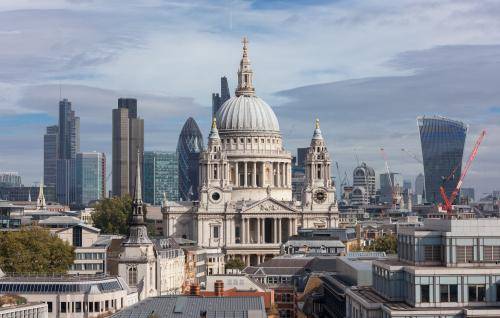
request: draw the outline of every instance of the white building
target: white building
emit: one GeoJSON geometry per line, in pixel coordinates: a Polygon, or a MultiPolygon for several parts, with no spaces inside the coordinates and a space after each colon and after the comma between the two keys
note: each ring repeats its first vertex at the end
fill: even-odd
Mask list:
{"type": "Polygon", "coordinates": [[[183,251],[174,239],[170,238],[162,238],[160,239],[155,239],[154,241],[158,256],[157,265],[157,287],[159,295],[169,295],[182,293],[182,289],[185,279],[185,255],[183,251]]]}
{"type": "Polygon", "coordinates": [[[293,201],[292,196],[291,163],[291,153],[284,149],[278,121],[271,107],[256,95],[253,83],[253,74],[248,56],[247,42],[244,38],[243,53],[238,74],[238,85],[235,96],[226,101],[221,107],[214,118],[209,137],[207,150],[202,153],[200,159],[200,202],[164,202],[163,211],[164,236],[175,236],[195,240],[203,247],[221,247],[228,258],[240,257],[248,264],[257,264],[279,253],[281,244],[300,227],[309,228],[319,228],[334,227],[338,225],[338,210],[335,195],[335,188],[331,180],[330,170],[331,160],[317,120],[306,160],[306,183],[302,193],[302,202],[293,201]]]}

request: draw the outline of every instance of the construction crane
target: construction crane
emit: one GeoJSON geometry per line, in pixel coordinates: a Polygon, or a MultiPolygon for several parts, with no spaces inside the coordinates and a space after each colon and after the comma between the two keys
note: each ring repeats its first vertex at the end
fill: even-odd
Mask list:
{"type": "Polygon", "coordinates": [[[420,164],[424,164],[423,163],[422,159],[421,159],[416,155],[410,151],[404,148],[403,148],[400,150],[406,153],[412,158],[416,161],[420,163],[420,164]]]}
{"type": "MultiPolygon", "coordinates": [[[[445,191],[444,184],[440,186],[439,190],[444,202],[443,203],[442,208],[447,211],[448,215],[450,216],[453,210],[452,205],[456,198],[460,190],[464,180],[477,154],[479,147],[485,136],[486,132],[485,130],[482,130],[477,140],[466,164],[462,172],[455,188],[449,197],[447,196],[445,191]]],[[[452,173],[445,181],[445,182],[449,180],[454,174],[457,168],[455,167],[452,172],[452,173]]]]}

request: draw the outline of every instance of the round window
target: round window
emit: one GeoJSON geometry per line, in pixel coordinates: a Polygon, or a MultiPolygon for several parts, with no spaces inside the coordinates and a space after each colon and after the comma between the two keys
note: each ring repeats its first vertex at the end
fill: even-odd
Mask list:
{"type": "Polygon", "coordinates": [[[213,192],[211,196],[212,198],[212,200],[217,201],[220,199],[220,194],[217,192],[213,192]]]}

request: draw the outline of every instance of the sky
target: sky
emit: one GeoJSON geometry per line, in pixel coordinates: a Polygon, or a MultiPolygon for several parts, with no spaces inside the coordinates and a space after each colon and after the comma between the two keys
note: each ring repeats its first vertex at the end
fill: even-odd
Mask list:
{"type": "Polygon", "coordinates": [[[391,171],[399,172],[411,181],[424,168],[400,149],[404,148],[421,157],[420,145],[416,117],[439,115],[464,121],[469,127],[464,157],[466,161],[480,130],[486,129],[487,134],[463,187],[475,187],[477,196],[500,187],[500,1],[425,0],[371,1],[316,0],[302,1],[267,0],[172,1],[152,0],[1,0],[0,6],[0,171],[17,171],[22,175],[24,185],[38,181],[43,173],[43,135],[46,126],[56,124],[59,97],[68,98],[81,120],[81,150],[106,152],[110,169],[111,153],[111,110],[116,107],[118,97],[134,97],[138,99],[139,115],[145,119],[145,149],[150,150],[175,150],[179,132],[186,119],[193,116],[206,136],[210,125],[211,93],[219,90],[221,76],[228,76],[230,88],[234,92],[243,35],[249,38],[249,55],[252,63],[256,93],[272,106],[278,117],[286,148],[291,151],[309,145],[315,118],[319,118],[333,160],[339,163],[341,177],[350,174],[358,162],[365,161],[379,173],[386,172],[380,148],[385,149],[391,171]]]}

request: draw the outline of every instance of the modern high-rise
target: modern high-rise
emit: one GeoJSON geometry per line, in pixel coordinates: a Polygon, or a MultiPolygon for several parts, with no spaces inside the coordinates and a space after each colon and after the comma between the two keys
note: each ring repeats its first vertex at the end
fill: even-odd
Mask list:
{"type": "Polygon", "coordinates": [[[389,174],[386,173],[380,174],[380,196],[379,201],[382,203],[392,203],[393,199],[393,190],[397,194],[401,194],[403,187],[403,178],[401,174],[392,172],[390,174],[390,180],[389,178],[389,174]]]}
{"type": "Polygon", "coordinates": [[[55,186],[57,179],[57,168],[58,150],[59,128],[57,125],[54,125],[46,127],[46,133],[44,136],[44,184],[50,186],[55,186]]]}
{"type": "Polygon", "coordinates": [[[179,200],[179,189],[178,156],[176,152],[158,151],[144,151],[144,202],[160,206],[165,195],[168,200],[175,201],[179,200]]]}
{"type": "Polygon", "coordinates": [[[105,169],[106,165],[106,158],[104,153],[94,152],[84,152],[82,153],[77,153],[76,160],[77,200],[77,204],[87,206],[93,202],[104,198],[106,191],[106,173],[105,169]]]}
{"type": "Polygon", "coordinates": [[[297,148],[297,166],[301,167],[305,167],[305,162],[307,154],[309,148],[297,148]]]}
{"type": "Polygon", "coordinates": [[[467,130],[467,126],[462,122],[442,117],[434,116],[436,117],[419,117],[417,121],[419,127],[424,169],[426,198],[426,201],[432,203],[439,203],[443,201],[441,197],[439,189],[443,184],[448,198],[456,186],[460,176],[461,172],[463,153],[467,130]]]}
{"type": "Polygon", "coordinates": [[[179,164],[179,195],[181,200],[198,200],[198,195],[199,173],[198,173],[200,153],[203,149],[203,136],[195,120],[190,116],[186,121],[182,129],[178,140],[177,149],[179,164]]]}
{"type": "Polygon", "coordinates": [[[57,202],[68,205],[76,202],[76,176],[75,165],[76,153],[80,151],[80,118],[76,116],[70,101],[68,99],[64,99],[59,102],[59,125],[58,144],[57,148],[58,156],[56,166],[56,190],[57,202]]]}
{"type": "Polygon", "coordinates": [[[375,180],[376,178],[374,169],[370,167],[364,162],[353,170],[353,186],[351,203],[354,205],[359,205],[371,203],[375,202],[376,190],[375,180]]]}
{"type": "Polygon", "coordinates": [[[215,115],[222,105],[229,99],[230,99],[230,92],[229,90],[227,78],[224,76],[225,77],[221,77],[221,91],[219,96],[219,93],[213,93],[212,96],[212,117],[215,117],[215,115]]]}
{"type": "Polygon", "coordinates": [[[118,108],[112,110],[112,193],[116,196],[122,196],[133,193],[137,161],[137,152],[139,151],[141,158],[144,150],[144,120],[138,117],[137,110],[137,100],[132,98],[118,98],[118,108]]]}

